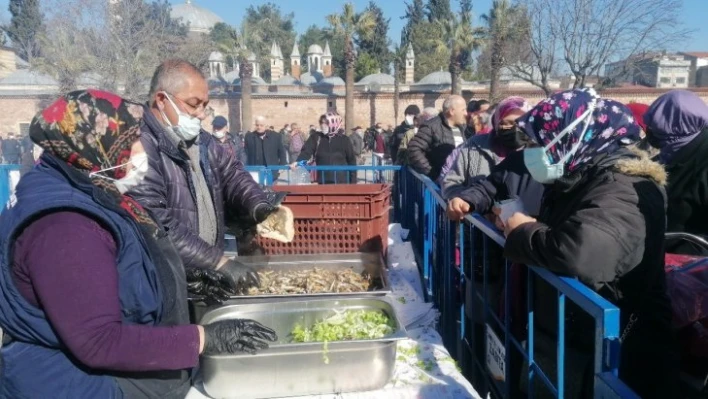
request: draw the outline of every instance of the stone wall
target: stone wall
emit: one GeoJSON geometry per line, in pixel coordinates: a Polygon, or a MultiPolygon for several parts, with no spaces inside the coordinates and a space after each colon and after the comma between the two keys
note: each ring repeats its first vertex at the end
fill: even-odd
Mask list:
{"type": "MultiPolygon", "coordinates": [[[[296,122],[305,128],[310,125],[317,125],[319,116],[331,108],[344,114],[345,96],[316,94],[312,95],[302,95],[270,94],[265,93],[252,95],[253,117],[260,115],[265,117],[268,125],[272,125],[279,131],[284,124],[296,122]]],[[[393,93],[356,93],[354,99],[354,124],[368,127],[377,122],[395,126],[402,120],[404,110],[408,105],[415,104],[422,108],[431,106],[440,109],[447,93],[421,93],[407,92],[400,95],[399,104],[398,121],[394,118],[393,93]]],[[[20,123],[29,123],[34,115],[54,98],[44,96],[25,96],[23,97],[0,97],[0,135],[4,136],[9,132],[20,132],[20,123]]],[[[227,117],[232,131],[240,131],[241,105],[239,94],[213,95],[210,104],[215,114],[227,117]]],[[[646,88],[619,88],[603,90],[602,95],[624,103],[635,102],[649,104],[667,90],[646,88]]],[[[535,90],[508,91],[506,95],[518,95],[526,98],[534,104],[545,97],[541,91],[535,90]]],[[[464,92],[465,99],[480,98],[488,98],[488,92],[464,92]]],[[[708,88],[692,89],[708,104],[708,88]]],[[[211,131],[211,119],[207,119],[203,124],[206,129],[211,131]]]]}

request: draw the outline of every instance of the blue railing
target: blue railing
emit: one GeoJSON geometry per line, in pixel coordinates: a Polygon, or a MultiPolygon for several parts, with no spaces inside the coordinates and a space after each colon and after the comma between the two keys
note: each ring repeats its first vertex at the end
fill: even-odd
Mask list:
{"type": "Polygon", "coordinates": [[[512,304],[520,299],[510,283],[513,265],[499,257],[502,264],[501,284],[490,283],[494,259],[492,252],[495,247],[499,256],[505,239],[493,225],[479,215],[469,215],[460,223],[450,221],[445,212],[446,204],[436,184],[429,178],[404,169],[402,176],[400,208],[405,204],[407,210],[400,221],[408,229],[420,261],[426,294],[440,309],[440,330],[446,347],[461,364],[466,375],[484,397],[488,391],[496,397],[518,397],[524,390],[531,398],[538,390],[538,381],[555,397],[565,398],[565,363],[567,359],[565,336],[566,301],[570,300],[595,320],[594,336],[588,338],[594,345],[594,387],[595,397],[637,398],[635,394],[617,378],[619,363],[619,309],[574,278],[559,277],[545,269],[534,267],[526,267],[526,301],[525,318],[512,320],[512,304]],[[558,325],[557,332],[555,374],[543,370],[535,356],[536,340],[535,314],[545,311],[534,307],[534,287],[540,282],[552,286],[557,296],[558,325]],[[481,259],[481,277],[472,271],[480,265],[465,265],[481,259]],[[494,303],[495,290],[502,290],[500,303],[494,303]],[[520,327],[525,333],[513,332],[520,327]],[[502,342],[501,348],[495,344],[496,340],[502,342]],[[525,380],[524,389],[519,385],[525,380]]]}
{"type": "MultiPolygon", "coordinates": [[[[575,279],[560,277],[542,268],[513,265],[500,256],[505,239],[495,227],[480,215],[469,215],[460,223],[450,221],[445,214],[446,204],[437,185],[428,178],[398,166],[319,166],[307,167],[309,171],[323,172],[357,172],[357,183],[379,183],[386,172],[392,174],[395,182],[393,201],[397,221],[410,231],[409,235],[418,258],[427,299],[435,303],[440,312],[439,329],[446,347],[461,365],[466,376],[484,397],[489,391],[495,397],[519,397],[520,385],[533,397],[538,382],[557,398],[564,398],[567,381],[563,371],[568,360],[566,348],[565,319],[567,301],[574,303],[594,320],[595,330],[589,332],[588,340],[594,344],[594,397],[611,398],[637,398],[635,394],[618,379],[619,353],[619,309],[575,279]],[[555,373],[540,365],[536,348],[537,338],[535,320],[549,310],[534,307],[536,284],[547,284],[556,292],[558,313],[556,336],[555,373]],[[521,298],[513,288],[513,269],[522,267],[525,275],[526,302],[521,318],[513,317],[513,304],[521,298]],[[503,300],[494,300],[495,295],[503,300]]],[[[261,184],[287,184],[292,176],[288,166],[276,167],[247,167],[261,184]]],[[[10,194],[9,173],[20,168],[16,165],[0,165],[0,204],[5,204],[10,194]]],[[[347,173],[344,183],[351,183],[351,175],[347,173]]]]}
{"type": "Polygon", "coordinates": [[[19,180],[19,173],[21,166],[19,165],[4,164],[0,164],[0,212],[4,209],[6,204],[9,200],[11,193],[13,183],[16,184],[15,177],[19,180]]]}
{"type": "MultiPolygon", "coordinates": [[[[382,183],[387,182],[384,176],[387,174],[392,174],[400,171],[401,167],[396,165],[380,166],[369,166],[361,165],[359,166],[304,166],[305,169],[312,173],[312,182],[319,183],[331,182],[335,184],[374,183],[382,183]],[[352,174],[356,173],[357,180],[353,183],[352,174]]],[[[264,185],[281,184],[290,184],[296,180],[295,171],[288,166],[247,166],[246,170],[252,174],[255,180],[264,185]]]]}

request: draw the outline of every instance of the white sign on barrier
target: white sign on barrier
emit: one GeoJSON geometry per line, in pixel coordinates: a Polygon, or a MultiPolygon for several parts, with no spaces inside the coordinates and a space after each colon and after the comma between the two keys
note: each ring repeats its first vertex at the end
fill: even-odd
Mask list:
{"type": "Polygon", "coordinates": [[[501,382],[505,381],[505,361],[506,357],[505,354],[506,351],[504,346],[498,338],[491,327],[492,326],[486,325],[486,346],[487,350],[486,359],[486,363],[490,373],[494,379],[501,382]]]}
{"type": "Polygon", "coordinates": [[[16,170],[14,170],[9,172],[9,177],[10,183],[9,188],[10,186],[10,193],[13,194],[17,185],[19,182],[21,175],[20,177],[20,172],[16,170]]]}
{"type": "Polygon", "coordinates": [[[260,173],[256,171],[257,172],[249,172],[252,177],[254,180],[255,181],[260,184],[260,173]]]}

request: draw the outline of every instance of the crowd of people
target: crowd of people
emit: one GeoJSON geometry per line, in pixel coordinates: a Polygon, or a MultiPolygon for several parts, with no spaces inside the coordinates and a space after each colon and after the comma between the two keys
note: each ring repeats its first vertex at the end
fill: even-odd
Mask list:
{"type": "MultiPolygon", "coordinates": [[[[622,340],[620,378],[644,398],[675,398],[679,359],[663,261],[666,251],[706,256],[705,250],[682,242],[664,243],[664,233],[675,231],[707,236],[708,187],[708,106],[691,91],[671,90],[650,105],[622,104],[586,88],[561,92],[532,105],[522,97],[509,97],[496,104],[449,95],[439,110],[409,105],[399,126],[345,129],[342,116],[330,110],[306,131],[293,122],[278,132],[261,116],[255,118],[253,132],[231,134],[225,117],[213,117],[211,134],[201,124],[210,115],[208,85],[199,69],[185,60],[167,60],[156,69],[147,104],[137,104],[105,91],[85,90],[67,93],[35,116],[28,137],[43,153],[34,152],[12,136],[1,143],[5,162],[21,163],[22,154],[33,153],[38,160],[19,182],[13,201],[0,215],[0,325],[6,334],[1,351],[0,397],[51,397],[58,391],[69,397],[184,397],[200,355],[259,351],[278,338],[273,330],[253,320],[223,320],[204,326],[190,324],[187,308],[188,292],[216,301],[259,284],[257,272],[224,254],[224,234],[234,226],[246,231],[282,212],[277,200],[254,181],[243,166],[359,165],[366,151],[412,169],[440,183],[450,220],[460,220],[473,211],[488,216],[507,237],[503,255],[514,263],[530,264],[578,279],[621,309],[622,340]],[[504,219],[501,203],[515,202],[517,211],[504,219]]],[[[568,305],[567,344],[592,357],[588,322],[578,310],[568,305]]],[[[569,385],[568,398],[592,395],[592,360],[576,364],[579,374],[569,385]]],[[[324,184],[356,182],[355,172],[324,172],[315,179],[324,184]]],[[[558,318],[539,311],[537,326],[552,341],[558,318]]],[[[557,296],[540,288],[535,293],[537,306],[554,309],[557,296]]],[[[535,357],[540,364],[556,355],[539,343],[535,357]]]]}

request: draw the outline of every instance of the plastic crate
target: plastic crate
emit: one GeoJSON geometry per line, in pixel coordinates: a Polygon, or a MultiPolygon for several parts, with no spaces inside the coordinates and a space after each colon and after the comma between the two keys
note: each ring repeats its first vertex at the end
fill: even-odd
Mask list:
{"type": "Polygon", "coordinates": [[[378,184],[344,185],[288,186],[274,186],[273,190],[290,192],[282,203],[291,209],[294,215],[295,237],[292,243],[284,243],[259,237],[258,242],[269,255],[365,252],[384,252],[388,239],[388,231],[391,185],[378,184]]]}

